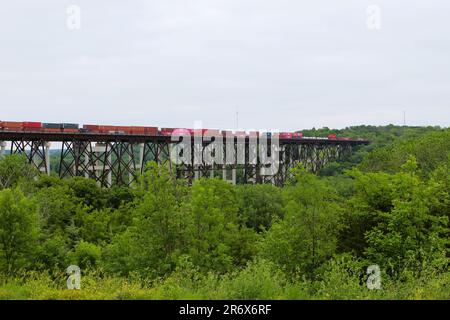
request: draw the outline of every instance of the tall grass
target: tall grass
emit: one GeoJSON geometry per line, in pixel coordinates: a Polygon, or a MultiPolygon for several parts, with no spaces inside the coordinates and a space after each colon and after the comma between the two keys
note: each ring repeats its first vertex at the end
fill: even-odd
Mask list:
{"type": "Polygon", "coordinates": [[[340,300],[353,299],[450,299],[450,272],[440,273],[430,273],[418,278],[408,274],[396,281],[387,278],[383,279],[381,290],[369,290],[357,272],[353,272],[341,263],[334,263],[324,272],[321,279],[313,280],[304,279],[299,275],[289,277],[272,264],[263,260],[250,263],[246,268],[224,275],[210,274],[201,274],[194,268],[179,269],[164,279],[148,280],[132,276],[125,278],[106,275],[98,271],[92,271],[82,275],[81,290],[70,290],[66,288],[65,275],[51,275],[47,273],[28,272],[14,277],[4,277],[0,279],[0,299],[67,300],[84,300],[183,299],[207,299],[211,300],[224,299],[244,299],[255,300],[278,299],[335,299],[340,300]]]}

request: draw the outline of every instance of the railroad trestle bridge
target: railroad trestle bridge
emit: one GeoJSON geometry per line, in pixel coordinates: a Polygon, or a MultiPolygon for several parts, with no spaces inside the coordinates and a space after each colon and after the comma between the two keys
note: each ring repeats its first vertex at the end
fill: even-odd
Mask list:
{"type": "Polygon", "coordinates": [[[364,140],[312,138],[292,139],[279,138],[273,145],[274,138],[267,138],[267,147],[265,150],[260,138],[253,140],[248,136],[244,138],[234,137],[230,140],[223,137],[197,141],[193,136],[189,156],[194,161],[178,164],[171,160],[171,156],[179,151],[174,151],[184,139],[174,140],[172,136],[113,134],[24,132],[0,132],[0,154],[8,153],[25,155],[30,163],[43,173],[57,172],[60,178],[78,176],[94,179],[101,186],[123,185],[128,186],[135,182],[137,174],[145,169],[145,164],[149,161],[154,161],[160,165],[167,165],[171,173],[190,182],[201,177],[220,177],[232,183],[272,183],[281,187],[290,177],[291,169],[300,163],[312,172],[317,172],[327,163],[349,154],[357,146],[370,143],[364,140]],[[260,159],[261,150],[269,155],[277,153],[277,170],[270,174],[264,174],[263,169],[269,165],[260,159]],[[59,159],[56,170],[50,169],[50,149],[53,142],[60,150],[59,159]],[[222,139],[220,157],[223,161],[205,161],[206,154],[217,156],[218,150],[210,150],[211,146],[218,139],[222,139]]]}

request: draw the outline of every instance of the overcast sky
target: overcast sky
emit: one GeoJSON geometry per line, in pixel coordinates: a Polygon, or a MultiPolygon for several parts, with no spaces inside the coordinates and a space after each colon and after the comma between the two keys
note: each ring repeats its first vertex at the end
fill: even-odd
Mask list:
{"type": "Polygon", "coordinates": [[[408,125],[450,125],[450,0],[396,0],[376,1],[354,0],[318,0],[310,1],[288,0],[190,0],[106,1],[16,0],[2,2],[0,9],[0,119],[113,124],[191,127],[196,119],[202,121],[205,127],[236,128],[236,109],[239,109],[239,126],[245,128],[290,130],[326,126],[336,128],[361,124],[402,124],[405,109],[408,125]],[[67,27],[67,19],[75,20],[66,11],[71,4],[81,8],[81,28],[73,30],[67,27]],[[380,30],[367,27],[369,5],[378,5],[381,10],[380,23],[380,30]]]}

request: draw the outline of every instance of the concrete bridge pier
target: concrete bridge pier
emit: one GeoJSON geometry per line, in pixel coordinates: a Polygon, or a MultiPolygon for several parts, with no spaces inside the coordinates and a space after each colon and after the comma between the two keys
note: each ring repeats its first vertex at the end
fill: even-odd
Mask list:
{"type": "Polygon", "coordinates": [[[8,144],[4,141],[0,141],[0,157],[4,156],[6,150],[6,146],[8,144]]]}
{"type": "Polygon", "coordinates": [[[198,180],[200,178],[199,167],[198,165],[194,165],[194,180],[198,180]]]}
{"type": "Polygon", "coordinates": [[[229,174],[230,170],[227,170],[225,166],[223,168],[223,180],[230,183],[234,185],[236,185],[237,178],[236,180],[237,175],[236,172],[237,172],[236,168],[232,168],[231,171],[231,179],[229,179],[229,174]]]}
{"type": "Polygon", "coordinates": [[[44,153],[45,159],[45,165],[44,172],[46,172],[48,176],[49,174],[50,176],[50,151],[51,143],[49,142],[44,142],[44,149],[45,155],[44,153]]]}

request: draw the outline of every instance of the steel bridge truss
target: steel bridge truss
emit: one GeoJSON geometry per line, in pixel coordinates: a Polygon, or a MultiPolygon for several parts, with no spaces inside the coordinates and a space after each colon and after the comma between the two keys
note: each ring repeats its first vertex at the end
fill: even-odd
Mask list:
{"type": "MultiPolygon", "coordinates": [[[[59,166],[56,171],[61,178],[78,176],[93,179],[100,185],[104,187],[110,187],[114,185],[129,186],[135,182],[138,176],[145,168],[145,164],[151,161],[167,166],[172,174],[179,178],[185,179],[191,183],[195,180],[204,177],[219,177],[234,184],[239,183],[246,184],[269,183],[279,186],[283,185],[293,178],[292,169],[301,164],[309,171],[316,173],[328,163],[351,153],[355,146],[363,143],[330,142],[318,140],[302,141],[281,140],[275,152],[279,152],[278,170],[272,175],[265,175],[261,173],[264,166],[259,155],[261,145],[249,143],[248,139],[240,142],[236,139],[232,147],[231,164],[227,152],[227,144],[223,144],[223,163],[205,162],[205,154],[214,155],[218,150],[211,150],[211,142],[193,143],[191,147],[191,163],[174,164],[170,159],[173,149],[177,144],[168,139],[163,139],[156,137],[148,137],[141,139],[135,139],[123,137],[119,139],[82,138],[76,135],[55,140],[61,144],[59,159],[59,166]],[[243,148],[243,159],[238,162],[239,148],[243,148]],[[193,158],[201,153],[201,161],[196,163],[193,158]]],[[[29,162],[43,173],[50,174],[50,143],[43,137],[32,139],[20,138],[22,139],[10,139],[10,154],[24,154],[29,162]]],[[[5,143],[0,142],[1,151],[5,152],[5,143]]]]}
{"type": "MultiPolygon", "coordinates": [[[[10,149],[9,150],[10,154],[17,154],[24,155],[30,163],[34,165],[39,171],[50,175],[50,158],[49,153],[50,143],[49,143],[42,139],[32,140],[26,140],[22,139],[20,140],[15,140],[11,141],[10,149]]],[[[0,142],[1,153],[4,153],[6,150],[6,143],[0,142]]]]}

